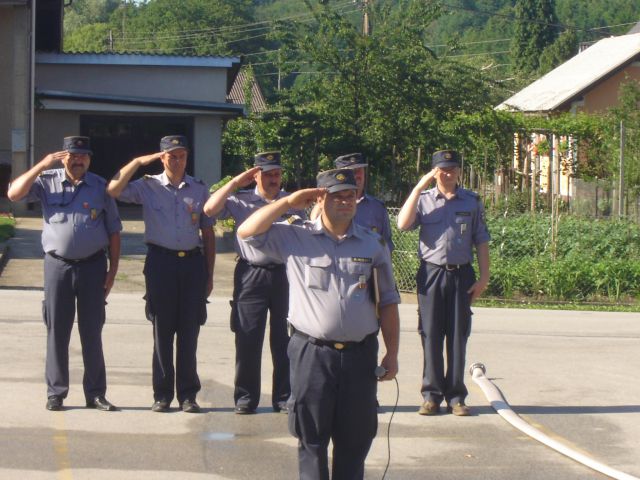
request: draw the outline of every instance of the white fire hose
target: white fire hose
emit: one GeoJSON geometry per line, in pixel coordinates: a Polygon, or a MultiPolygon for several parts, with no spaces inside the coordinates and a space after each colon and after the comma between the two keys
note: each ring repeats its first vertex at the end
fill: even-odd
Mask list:
{"type": "Polygon", "coordinates": [[[636,477],[614,469],[572,449],[548,436],[525,421],[513,411],[497,387],[485,376],[486,368],[482,363],[474,363],[470,368],[470,373],[475,383],[480,387],[493,408],[499,415],[514,427],[536,440],[564,455],[588,467],[612,478],[623,480],[640,480],[636,477]]]}

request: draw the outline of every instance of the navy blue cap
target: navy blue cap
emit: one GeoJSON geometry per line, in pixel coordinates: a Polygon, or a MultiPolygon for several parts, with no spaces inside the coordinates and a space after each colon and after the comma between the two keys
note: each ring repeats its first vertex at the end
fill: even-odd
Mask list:
{"type": "Polygon", "coordinates": [[[90,148],[90,141],[89,137],[81,136],[72,136],[68,137],[65,137],[63,143],[63,149],[71,153],[86,154],[92,155],[92,152],[90,148]]]}
{"type": "Polygon", "coordinates": [[[460,167],[461,165],[459,152],[452,150],[442,150],[434,153],[432,157],[432,167],[440,167],[444,168],[451,167],[460,167]]]}
{"type": "Polygon", "coordinates": [[[186,137],[182,135],[170,135],[162,138],[160,142],[160,147],[161,151],[168,152],[177,149],[182,148],[188,150],[188,142],[186,137]]]}
{"type": "Polygon", "coordinates": [[[363,168],[369,166],[361,153],[352,153],[337,157],[334,162],[335,168],[339,169],[344,168],[363,168]]]}
{"type": "Polygon", "coordinates": [[[329,193],[333,193],[339,191],[351,189],[357,189],[356,183],[353,171],[350,169],[335,169],[322,172],[317,175],[317,188],[326,188],[329,193]]]}
{"type": "Polygon", "coordinates": [[[278,151],[271,151],[269,152],[265,152],[259,153],[254,156],[254,166],[259,166],[263,172],[269,171],[275,169],[282,168],[281,163],[281,153],[278,151]]]}

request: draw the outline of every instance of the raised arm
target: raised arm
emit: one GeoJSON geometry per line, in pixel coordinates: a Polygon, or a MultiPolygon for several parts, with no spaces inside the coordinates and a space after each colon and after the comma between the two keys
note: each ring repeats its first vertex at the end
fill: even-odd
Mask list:
{"type": "Polygon", "coordinates": [[[120,195],[138,169],[155,161],[160,158],[163,152],[159,152],[153,154],[137,157],[132,160],[117,172],[107,186],[107,192],[111,197],[116,198],[120,195]]]}
{"type": "Polygon", "coordinates": [[[26,172],[21,175],[11,182],[7,194],[10,201],[18,201],[27,196],[33,184],[39,175],[44,171],[59,166],[64,158],[68,155],[68,151],[58,151],[60,152],[51,153],[47,155],[39,162],[26,172]]]}
{"type": "Polygon", "coordinates": [[[397,219],[398,228],[405,231],[410,229],[413,225],[415,221],[417,210],[417,206],[421,193],[431,182],[434,179],[437,172],[437,168],[433,168],[430,172],[423,176],[414,188],[400,210],[397,219]]]}
{"type": "Polygon", "coordinates": [[[246,220],[242,224],[238,229],[237,234],[239,238],[243,239],[264,233],[270,228],[273,223],[290,209],[297,209],[302,210],[308,208],[326,190],[319,188],[302,189],[294,193],[277,201],[267,205],[257,210],[246,220]]]}
{"type": "Polygon", "coordinates": [[[260,167],[253,167],[238,175],[226,184],[214,192],[209,198],[205,204],[203,209],[205,214],[210,217],[216,216],[223,210],[226,201],[229,196],[234,193],[237,189],[246,187],[254,181],[256,174],[260,171],[260,167]]]}

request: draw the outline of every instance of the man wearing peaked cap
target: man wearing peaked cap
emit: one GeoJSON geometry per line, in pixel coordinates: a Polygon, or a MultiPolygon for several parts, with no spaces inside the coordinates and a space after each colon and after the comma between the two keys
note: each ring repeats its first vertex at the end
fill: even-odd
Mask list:
{"type": "MultiPolygon", "coordinates": [[[[354,221],[368,229],[381,235],[392,252],[394,247],[392,241],[389,217],[387,211],[383,202],[365,192],[366,169],[368,164],[361,153],[352,153],[337,157],[334,162],[336,169],[351,169],[354,175],[357,187],[357,209],[354,221]]],[[[310,216],[315,219],[319,213],[319,207],[315,206],[310,216]]]]}
{"type": "Polygon", "coordinates": [[[356,180],[352,169],[338,169],[319,173],[317,177],[317,188],[301,190],[267,205],[253,213],[237,230],[249,262],[266,255],[286,264],[290,284],[289,320],[293,330],[288,349],[291,368],[291,394],[288,404],[290,433],[298,439],[299,477],[307,479],[329,479],[328,444],[333,441],[332,478],[356,480],[364,478],[364,463],[377,429],[376,391],[377,387],[376,368],[378,361],[378,330],[381,329],[386,351],[380,363],[387,372],[379,380],[392,380],[398,371],[397,357],[399,332],[398,305],[400,300],[394,281],[389,250],[377,235],[353,221],[356,210],[356,180]],[[321,214],[313,221],[291,223],[275,221],[290,208],[303,209],[315,201],[320,204],[321,214]],[[376,306],[373,300],[374,278],[377,278],[380,319],[376,315],[376,306]]]}
{"type": "Polygon", "coordinates": [[[50,154],[12,183],[8,192],[9,200],[41,201],[44,221],[42,236],[42,244],[44,252],[44,292],[43,313],[47,331],[47,345],[45,373],[48,399],[45,407],[49,410],[61,410],[69,389],[69,345],[77,303],[78,327],[81,340],[84,366],[83,386],[87,407],[110,412],[116,408],[106,399],[106,374],[101,335],[105,317],[105,301],[115,280],[119,260],[121,223],[115,201],[106,194],[106,180],[88,171],[91,153],[89,137],[73,136],[64,138],[62,151],[50,154]],[[63,168],[55,168],[61,161],[63,168]]]}
{"type": "Polygon", "coordinates": [[[111,196],[125,202],[142,204],[145,227],[145,241],[148,247],[144,269],[146,288],[146,316],[153,323],[154,345],[152,368],[154,402],[151,408],[154,412],[168,412],[175,394],[182,411],[189,413],[201,412],[196,397],[201,385],[197,371],[197,345],[200,328],[206,321],[206,301],[213,288],[213,269],[215,257],[215,237],[212,229],[213,221],[203,214],[204,205],[209,196],[207,186],[186,173],[188,142],[183,135],[164,136],[160,142],[160,152],[135,158],[119,170],[109,184],[108,191],[111,196]],[[153,163],[159,159],[162,163],[164,172],[129,182],[139,167],[153,163]],[[176,364],[174,369],[173,352],[174,337],[176,345],[176,364]]]}
{"type": "MultiPolygon", "coordinates": [[[[270,312],[270,345],[273,365],[272,402],[273,411],[287,413],[286,402],[290,394],[287,322],[289,298],[289,285],[283,261],[265,254],[248,261],[242,246],[236,238],[235,245],[238,260],[234,273],[234,287],[230,327],[235,335],[236,357],[236,369],[234,383],[235,414],[254,414],[259,402],[261,387],[261,360],[267,317],[270,312]]],[[[254,158],[254,167],[240,174],[212,194],[204,209],[206,214],[220,219],[234,218],[236,229],[256,210],[289,194],[281,189],[282,174],[281,156],[279,151],[269,151],[256,154],[254,158]],[[255,181],[256,187],[243,190],[255,181]]],[[[303,210],[289,209],[277,220],[283,220],[306,216],[303,210]]]]}
{"type": "Polygon", "coordinates": [[[422,415],[434,415],[439,413],[442,401],[446,401],[448,411],[457,416],[466,416],[471,413],[465,403],[467,391],[464,381],[466,347],[471,328],[471,304],[486,289],[489,279],[489,251],[488,244],[490,237],[484,218],[482,202],[476,193],[460,188],[457,184],[460,172],[460,155],[451,149],[434,152],[432,159],[432,170],[422,177],[409,196],[398,215],[398,227],[402,230],[420,228],[418,249],[421,262],[417,275],[419,314],[419,328],[424,352],[423,379],[421,391],[424,401],[418,412],[422,415]],[[477,255],[480,275],[477,281],[472,265],[474,246],[477,255]],[[446,338],[447,362],[445,371],[443,350],[446,338]],[[435,178],[436,187],[424,191],[435,178]]]}

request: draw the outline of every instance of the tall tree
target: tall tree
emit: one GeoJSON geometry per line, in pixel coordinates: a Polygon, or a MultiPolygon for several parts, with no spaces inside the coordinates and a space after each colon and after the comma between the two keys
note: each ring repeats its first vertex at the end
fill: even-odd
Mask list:
{"type": "Polygon", "coordinates": [[[524,75],[530,74],[538,70],[540,63],[540,57],[545,48],[552,44],[558,36],[558,30],[559,26],[557,17],[555,13],[555,0],[516,0],[515,11],[516,20],[514,28],[514,34],[511,51],[515,70],[524,75]]]}

